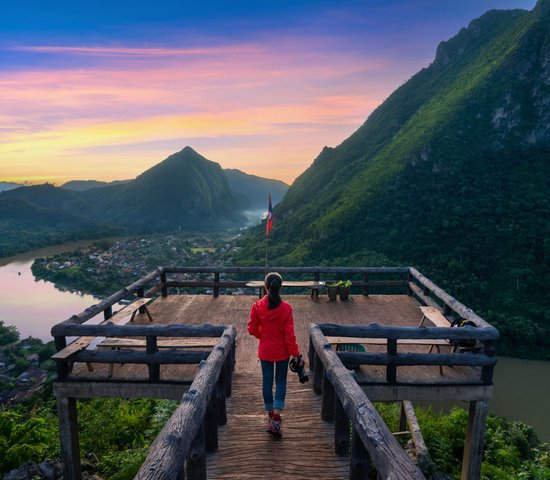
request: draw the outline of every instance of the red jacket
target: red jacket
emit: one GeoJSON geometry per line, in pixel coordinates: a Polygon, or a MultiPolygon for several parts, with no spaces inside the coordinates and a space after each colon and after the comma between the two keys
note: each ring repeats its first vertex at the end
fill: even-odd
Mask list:
{"type": "Polygon", "coordinates": [[[248,332],[260,340],[258,350],[258,356],[260,360],[272,361],[272,362],[284,360],[290,357],[299,355],[299,349],[295,335],[292,308],[289,304],[283,301],[278,307],[272,310],[268,310],[268,304],[267,295],[260,299],[252,306],[248,323],[248,332]]]}

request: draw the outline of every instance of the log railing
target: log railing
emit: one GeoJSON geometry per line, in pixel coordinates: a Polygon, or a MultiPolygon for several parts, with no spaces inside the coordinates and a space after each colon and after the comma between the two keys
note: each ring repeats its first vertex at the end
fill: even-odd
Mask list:
{"type": "Polygon", "coordinates": [[[412,462],[406,453],[396,440],[362,389],[357,383],[350,372],[342,363],[321,330],[320,325],[310,324],[310,358],[313,358],[314,380],[314,392],[323,394],[323,399],[321,416],[324,421],[334,421],[335,454],[348,455],[351,450],[350,471],[349,476],[350,480],[367,478],[371,463],[377,469],[378,478],[419,480],[425,478],[421,471],[412,462]],[[352,429],[351,444],[350,446],[350,421],[352,429]]]}
{"type": "Polygon", "coordinates": [[[225,425],[227,420],[225,405],[225,398],[231,394],[231,372],[233,367],[236,332],[235,328],[231,326],[224,329],[223,335],[206,360],[201,362],[190,388],[183,396],[179,405],[151,446],[145,460],[135,478],[141,480],[174,480],[184,478],[184,470],[188,480],[206,480],[206,454],[215,451],[218,447],[218,426],[225,425]]]}
{"type": "Polygon", "coordinates": [[[105,323],[98,325],[60,323],[52,328],[52,333],[58,345],[66,344],[67,336],[111,337],[128,338],[145,337],[145,351],[132,349],[94,350],[81,349],[61,359],[55,359],[58,363],[58,379],[63,380],[69,374],[69,365],[75,362],[117,364],[144,364],[148,366],[149,374],[149,381],[157,383],[160,379],[160,364],[197,364],[207,358],[209,353],[205,351],[170,350],[166,351],[158,350],[158,337],[182,338],[191,337],[218,337],[224,334],[226,327],[217,325],[181,325],[177,324],[164,326],[158,325],[116,325],[109,323],[105,323]]]}
{"type": "MultiPolygon", "coordinates": [[[[365,365],[381,365],[386,367],[386,383],[393,385],[398,385],[397,372],[399,366],[424,365],[447,366],[460,366],[481,367],[481,376],[477,384],[492,385],[493,368],[496,363],[494,344],[498,338],[498,331],[492,326],[478,328],[470,326],[457,328],[447,327],[428,327],[422,326],[414,327],[386,326],[373,323],[369,325],[347,325],[319,324],[318,327],[323,335],[334,337],[351,337],[362,339],[386,339],[386,352],[337,352],[337,355],[344,364],[365,365]],[[407,352],[399,353],[397,347],[399,340],[417,340],[445,340],[459,342],[475,340],[484,346],[478,351],[458,353],[415,353],[407,352]]],[[[364,343],[359,339],[357,343],[364,343]]]]}
{"type": "MultiPolygon", "coordinates": [[[[404,292],[408,286],[408,279],[409,267],[269,267],[267,271],[276,271],[280,273],[287,279],[299,277],[315,281],[330,281],[351,279],[353,287],[366,296],[372,288],[396,288],[404,292]],[[373,276],[382,276],[380,280],[372,280],[373,276]]],[[[255,266],[251,267],[162,267],[161,284],[158,288],[167,296],[169,288],[206,288],[211,289],[214,296],[219,296],[221,289],[246,288],[246,284],[251,280],[262,280],[266,271],[265,267],[255,266]],[[212,275],[211,279],[174,280],[168,277],[169,274],[212,275]],[[228,275],[236,278],[226,279],[228,275]]]]}

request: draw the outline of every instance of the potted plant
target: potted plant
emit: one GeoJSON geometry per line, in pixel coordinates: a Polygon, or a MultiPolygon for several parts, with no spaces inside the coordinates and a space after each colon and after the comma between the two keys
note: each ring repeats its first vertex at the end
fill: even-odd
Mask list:
{"type": "Polygon", "coordinates": [[[353,283],[349,280],[344,281],[340,280],[337,284],[340,297],[340,300],[345,301],[347,301],[349,298],[350,289],[353,283]]]}
{"type": "Polygon", "coordinates": [[[327,290],[327,294],[329,299],[329,301],[335,301],[337,298],[338,290],[339,288],[337,283],[326,283],[325,285],[327,290]]]}

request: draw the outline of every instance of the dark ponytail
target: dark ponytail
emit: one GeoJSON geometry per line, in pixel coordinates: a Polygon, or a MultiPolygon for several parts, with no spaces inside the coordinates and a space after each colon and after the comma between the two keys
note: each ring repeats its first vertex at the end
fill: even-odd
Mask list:
{"type": "Polygon", "coordinates": [[[282,279],[281,275],[275,272],[273,272],[268,274],[265,278],[265,286],[268,293],[268,310],[272,310],[278,307],[282,302],[281,298],[279,294],[282,284],[282,279]]]}

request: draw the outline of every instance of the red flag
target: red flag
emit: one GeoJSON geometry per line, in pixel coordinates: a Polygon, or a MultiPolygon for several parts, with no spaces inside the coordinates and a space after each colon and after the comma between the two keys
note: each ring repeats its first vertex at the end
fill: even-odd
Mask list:
{"type": "Polygon", "coordinates": [[[270,230],[271,232],[273,222],[272,217],[273,219],[272,205],[271,196],[269,193],[269,199],[267,216],[266,233],[266,237],[269,236],[270,230]]]}

